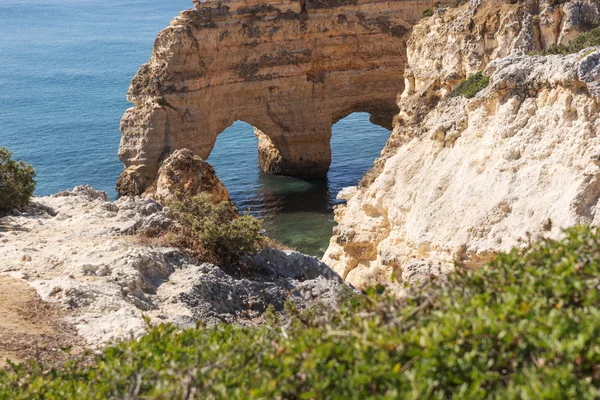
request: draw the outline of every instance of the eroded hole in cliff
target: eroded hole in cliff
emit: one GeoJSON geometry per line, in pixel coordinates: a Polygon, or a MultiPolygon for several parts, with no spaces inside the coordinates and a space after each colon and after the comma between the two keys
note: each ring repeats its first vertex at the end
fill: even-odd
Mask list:
{"type": "Polygon", "coordinates": [[[255,135],[253,126],[243,121],[236,121],[219,135],[211,154],[207,161],[213,165],[218,176],[226,186],[232,199],[241,211],[247,211],[263,220],[263,224],[269,236],[288,246],[316,256],[322,256],[328,245],[335,223],[333,219],[333,206],[340,203],[336,198],[337,193],[344,187],[357,185],[364,173],[370,169],[383,148],[390,134],[388,130],[370,122],[368,113],[352,113],[333,125],[331,142],[332,162],[326,178],[318,179],[301,179],[263,173],[259,166],[258,159],[258,140],[255,135]]]}

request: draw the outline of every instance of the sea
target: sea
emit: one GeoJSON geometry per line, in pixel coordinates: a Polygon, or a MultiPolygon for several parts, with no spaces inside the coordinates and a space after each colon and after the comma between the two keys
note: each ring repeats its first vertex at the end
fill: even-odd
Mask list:
{"type": "MultiPolygon", "coordinates": [[[[125,99],[130,81],[140,66],[149,59],[155,37],[181,11],[192,7],[191,0],[0,0],[0,145],[11,149],[15,157],[33,165],[37,173],[36,195],[45,196],[82,184],[90,184],[97,189],[105,190],[112,199],[116,199],[115,182],[123,167],[117,156],[120,138],[119,121],[125,110],[131,106],[125,99]]],[[[233,200],[241,210],[261,218],[268,235],[283,243],[311,255],[321,256],[327,247],[334,227],[333,206],[337,204],[336,195],[343,187],[356,185],[378,156],[390,134],[386,129],[371,124],[367,113],[354,113],[334,125],[331,143],[333,160],[327,179],[305,180],[264,174],[258,167],[257,142],[251,126],[241,121],[236,122],[219,135],[214,149],[208,160],[228,189],[233,200]]]]}

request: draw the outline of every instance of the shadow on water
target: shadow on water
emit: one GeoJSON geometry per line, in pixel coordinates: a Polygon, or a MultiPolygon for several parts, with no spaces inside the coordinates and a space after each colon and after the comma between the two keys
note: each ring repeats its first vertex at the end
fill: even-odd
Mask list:
{"type": "Polygon", "coordinates": [[[258,184],[259,188],[252,198],[256,201],[263,203],[273,213],[327,213],[330,211],[329,200],[329,183],[326,178],[310,180],[303,180],[280,176],[269,175],[259,170],[258,184]]]}
{"type": "Polygon", "coordinates": [[[299,249],[310,254],[321,256],[325,250],[334,225],[330,200],[331,196],[328,179],[304,180],[286,177],[269,175],[259,171],[257,190],[250,199],[251,209],[260,211],[254,214],[262,218],[264,228],[271,237],[293,248],[299,249]]]}

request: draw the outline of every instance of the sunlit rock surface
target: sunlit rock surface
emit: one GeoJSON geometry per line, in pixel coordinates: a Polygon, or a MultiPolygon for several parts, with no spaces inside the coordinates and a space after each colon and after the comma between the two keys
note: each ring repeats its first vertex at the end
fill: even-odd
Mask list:
{"type": "Polygon", "coordinates": [[[397,113],[396,97],[403,89],[402,73],[407,60],[406,43],[411,28],[421,17],[422,10],[432,5],[434,1],[307,0],[305,13],[298,1],[196,1],[194,9],[182,12],[156,39],[151,59],[139,71],[132,81],[127,98],[135,105],[125,113],[121,123],[122,137],[119,154],[126,168],[122,176],[129,182],[127,194],[143,193],[155,178],[161,162],[174,150],[187,148],[204,159],[208,157],[219,134],[236,120],[243,120],[255,127],[259,142],[259,163],[269,173],[306,177],[325,176],[331,161],[331,125],[353,112],[362,111],[371,113],[371,121],[391,128],[392,116],[397,113]]]}
{"type": "Polygon", "coordinates": [[[28,211],[0,219],[0,275],[8,275],[28,283],[35,288],[43,300],[58,304],[64,311],[65,318],[90,347],[116,341],[139,337],[147,331],[147,317],[152,324],[169,322],[185,327],[195,326],[197,321],[209,324],[221,322],[248,324],[260,322],[262,314],[270,303],[282,311],[284,302],[291,301],[300,309],[323,301],[329,308],[336,304],[342,281],[338,275],[317,259],[297,252],[263,249],[251,262],[252,268],[245,277],[236,277],[228,274],[218,266],[191,259],[177,249],[147,243],[133,234],[149,229],[165,229],[171,222],[169,211],[153,200],[129,196],[110,203],[105,193],[86,186],[47,197],[35,198],[28,211]]]}
{"type": "Polygon", "coordinates": [[[597,205],[600,194],[598,95],[600,72],[600,52],[595,47],[570,56],[528,56],[557,43],[566,43],[598,20],[598,8],[595,2],[568,2],[553,8],[546,3],[527,2],[517,4],[483,1],[437,12],[416,26],[409,41],[406,91],[398,98],[400,110],[394,131],[372,173],[336,213],[337,226],[324,260],[349,282],[359,287],[396,280],[412,281],[416,270],[422,277],[451,271],[455,265],[480,265],[498,252],[525,245],[535,237],[560,237],[561,229],[572,225],[599,222],[597,205]],[[462,80],[479,69],[490,78],[490,85],[473,99],[445,97],[462,80]]]}

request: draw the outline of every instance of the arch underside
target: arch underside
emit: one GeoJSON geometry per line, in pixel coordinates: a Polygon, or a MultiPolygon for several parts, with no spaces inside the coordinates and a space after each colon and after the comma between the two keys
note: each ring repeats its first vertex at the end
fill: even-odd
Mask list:
{"type": "Polygon", "coordinates": [[[119,154],[127,169],[122,176],[135,177],[140,192],[152,182],[162,159],[176,149],[188,148],[205,159],[209,156],[218,135],[236,120],[242,120],[254,126],[259,142],[259,164],[265,172],[303,177],[325,176],[331,161],[330,141],[332,124],[355,111],[370,112],[372,122],[390,129],[393,116],[397,111],[396,97],[403,89],[402,71],[406,63],[405,44],[407,33],[427,3],[406,1],[370,2],[338,0],[335,7],[315,7],[319,2],[308,2],[308,14],[299,14],[297,1],[285,1],[248,6],[249,2],[197,3],[196,9],[184,12],[156,39],[152,59],[134,76],[128,97],[136,106],[126,112],[121,124],[122,138],[119,154]]]}

